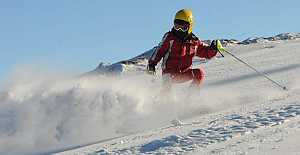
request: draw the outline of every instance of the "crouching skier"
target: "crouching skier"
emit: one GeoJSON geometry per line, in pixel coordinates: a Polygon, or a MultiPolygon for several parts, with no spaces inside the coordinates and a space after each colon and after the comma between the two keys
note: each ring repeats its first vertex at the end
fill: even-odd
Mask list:
{"type": "Polygon", "coordinates": [[[172,29],[164,35],[162,41],[153,53],[149,60],[147,69],[149,73],[155,73],[155,67],[160,60],[163,59],[162,66],[162,75],[163,79],[164,89],[169,89],[172,83],[180,83],[192,80],[192,87],[200,87],[204,80],[204,71],[202,68],[192,69],[192,60],[194,56],[209,59],[215,57],[218,51],[218,48],[223,48],[219,40],[213,40],[210,46],[209,46],[204,43],[197,38],[192,32],[193,24],[193,18],[192,11],[188,9],[182,9],[176,13],[174,21],[174,25],[172,29]]]}

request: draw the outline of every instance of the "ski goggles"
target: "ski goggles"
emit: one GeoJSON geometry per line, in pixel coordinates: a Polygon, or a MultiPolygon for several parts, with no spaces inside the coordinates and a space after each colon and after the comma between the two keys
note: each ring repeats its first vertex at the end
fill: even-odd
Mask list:
{"type": "Polygon", "coordinates": [[[178,31],[187,32],[189,28],[189,24],[184,23],[180,22],[181,23],[177,22],[176,21],[175,19],[174,25],[174,29],[178,31]]]}
{"type": "Polygon", "coordinates": [[[174,29],[178,31],[187,32],[189,27],[189,26],[180,25],[176,24],[174,24],[174,29]]]}

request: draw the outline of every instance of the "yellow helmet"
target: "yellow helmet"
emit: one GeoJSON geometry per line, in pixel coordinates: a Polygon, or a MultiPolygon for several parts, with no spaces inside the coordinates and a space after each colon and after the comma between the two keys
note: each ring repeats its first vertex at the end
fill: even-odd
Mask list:
{"type": "Polygon", "coordinates": [[[176,13],[174,21],[175,20],[181,20],[186,22],[189,23],[190,27],[189,25],[188,33],[190,34],[192,32],[193,22],[193,18],[192,11],[189,9],[183,9],[181,10],[180,10],[176,13]]]}

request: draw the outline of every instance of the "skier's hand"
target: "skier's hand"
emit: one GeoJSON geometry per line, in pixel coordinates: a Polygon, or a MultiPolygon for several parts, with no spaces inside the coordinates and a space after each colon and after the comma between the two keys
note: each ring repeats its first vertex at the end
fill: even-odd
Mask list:
{"type": "Polygon", "coordinates": [[[157,74],[156,73],[155,65],[150,65],[150,63],[147,67],[147,73],[153,75],[157,74]]]}
{"type": "Polygon", "coordinates": [[[223,48],[222,44],[220,40],[213,40],[210,45],[210,48],[219,51],[217,52],[221,52],[221,53],[225,51],[224,46],[223,48]]]}

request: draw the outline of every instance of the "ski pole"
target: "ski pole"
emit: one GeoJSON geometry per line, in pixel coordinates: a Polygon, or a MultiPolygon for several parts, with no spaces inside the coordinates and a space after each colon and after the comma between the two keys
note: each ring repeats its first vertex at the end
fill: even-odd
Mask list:
{"type": "Polygon", "coordinates": [[[219,51],[218,52],[224,59],[225,56],[219,51]]]}
{"type": "Polygon", "coordinates": [[[221,50],[223,51],[230,55],[234,58],[247,66],[253,70],[260,75],[264,77],[270,81],[274,84],[283,89],[283,90],[287,90],[287,87],[283,86],[277,82],[273,80],[269,77],[268,78],[267,74],[259,71],[244,61],[236,56],[230,52],[224,49],[221,50]]]}

